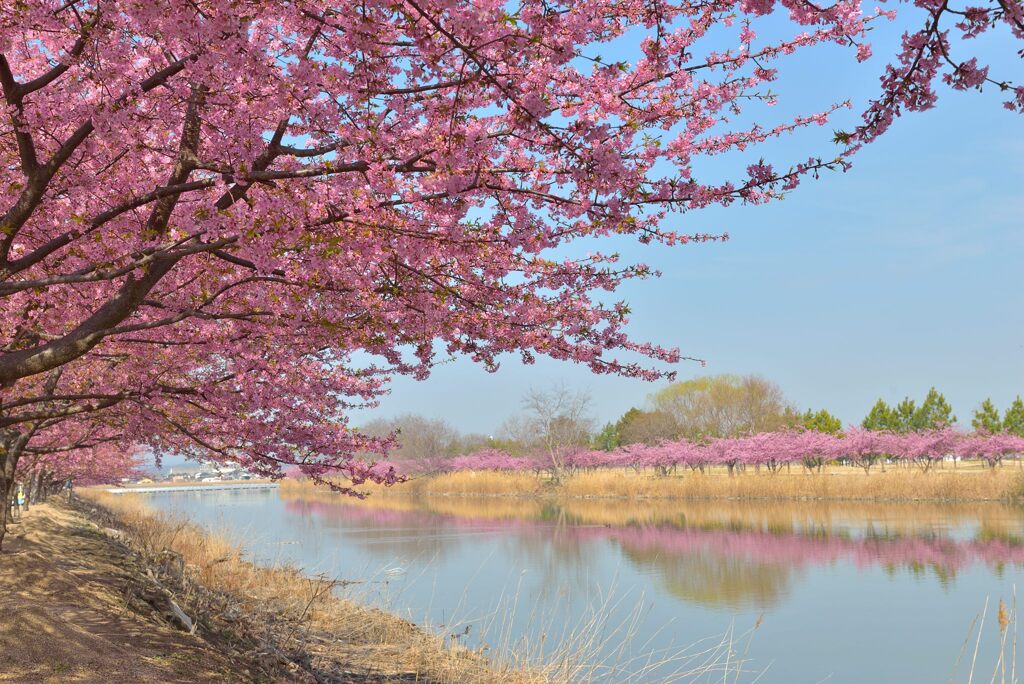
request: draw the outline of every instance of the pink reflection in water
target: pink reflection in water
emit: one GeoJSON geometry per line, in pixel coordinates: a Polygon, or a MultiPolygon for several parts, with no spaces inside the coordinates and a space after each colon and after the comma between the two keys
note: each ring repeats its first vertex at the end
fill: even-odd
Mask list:
{"type": "Polygon", "coordinates": [[[785,565],[793,569],[845,562],[864,568],[873,566],[913,568],[930,567],[943,574],[950,575],[976,564],[997,568],[1004,564],[1024,565],[1024,544],[1009,536],[999,537],[981,532],[971,539],[957,539],[946,533],[908,534],[902,535],[878,533],[869,526],[833,530],[817,527],[804,529],[768,530],[755,526],[687,526],[683,524],[633,524],[621,526],[592,525],[564,521],[556,505],[545,507],[543,517],[498,518],[448,515],[426,510],[402,510],[362,506],[354,503],[290,500],[285,502],[286,510],[293,513],[343,520],[353,525],[389,528],[397,526],[455,530],[484,527],[509,534],[548,537],[556,528],[559,541],[613,541],[625,549],[638,554],[658,553],[674,556],[702,555],[766,565],[785,565]]]}

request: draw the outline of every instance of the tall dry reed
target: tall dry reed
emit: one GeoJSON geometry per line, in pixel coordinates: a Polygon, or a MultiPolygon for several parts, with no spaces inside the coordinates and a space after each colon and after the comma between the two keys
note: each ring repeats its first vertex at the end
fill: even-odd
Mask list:
{"type": "MultiPolygon", "coordinates": [[[[710,468],[706,472],[688,471],[667,475],[658,474],[651,470],[603,469],[576,472],[565,476],[556,484],[545,475],[524,472],[468,471],[419,476],[391,487],[370,486],[363,489],[369,494],[431,496],[580,497],[687,499],[780,499],[907,501],[1010,501],[1024,497],[1024,471],[1010,466],[991,468],[962,464],[958,468],[944,467],[925,472],[917,468],[891,467],[884,471],[878,468],[869,473],[854,467],[831,466],[822,472],[809,472],[796,468],[775,473],[751,470],[730,475],[723,469],[710,468]]],[[[302,481],[286,480],[281,483],[282,491],[316,491],[315,485],[302,481]]]]}

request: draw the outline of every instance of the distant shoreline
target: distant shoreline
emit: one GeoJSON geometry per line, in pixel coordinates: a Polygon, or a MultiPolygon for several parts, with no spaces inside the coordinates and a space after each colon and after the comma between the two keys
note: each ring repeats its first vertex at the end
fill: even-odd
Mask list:
{"type": "Polygon", "coordinates": [[[127,490],[145,488],[186,487],[203,488],[201,487],[219,486],[237,484],[258,484],[265,485],[276,484],[280,481],[263,478],[264,479],[237,480],[225,480],[191,481],[187,480],[179,481],[156,481],[148,483],[135,482],[106,485],[96,488],[109,489],[122,489],[127,490]]]}
{"type": "MultiPolygon", "coordinates": [[[[674,500],[851,501],[952,503],[963,502],[993,502],[1012,503],[1024,500],[1024,470],[1015,466],[936,468],[928,472],[904,466],[891,467],[866,474],[859,468],[832,465],[821,472],[808,472],[795,468],[790,472],[749,471],[730,475],[722,468],[662,474],[649,470],[606,468],[567,473],[556,483],[545,473],[513,471],[467,471],[417,476],[392,486],[364,485],[356,489],[375,496],[464,496],[544,499],[674,500]]],[[[283,479],[279,490],[288,494],[332,492],[307,480],[283,479]]]]}

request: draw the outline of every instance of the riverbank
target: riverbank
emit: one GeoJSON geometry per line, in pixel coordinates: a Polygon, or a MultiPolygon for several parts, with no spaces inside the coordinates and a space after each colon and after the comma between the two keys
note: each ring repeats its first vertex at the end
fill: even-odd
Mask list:
{"type": "Polygon", "coordinates": [[[541,682],[550,678],[521,671],[501,669],[474,652],[445,644],[443,640],[398,617],[335,597],[336,582],[306,577],[293,568],[261,568],[245,561],[236,546],[205,533],[193,525],[156,515],[134,497],[118,497],[96,491],[84,493],[87,499],[68,503],[54,501],[33,507],[10,530],[0,564],[0,682],[95,682],[117,680],[138,682],[311,682],[397,684],[401,682],[541,682]]]}
{"type": "Polygon", "coordinates": [[[275,482],[269,479],[250,479],[248,480],[209,480],[195,481],[191,480],[151,482],[147,483],[139,482],[124,483],[105,488],[126,492],[141,489],[194,488],[202,488],[230,486],[234,485],[255,486],[269,485],[275,482]]]}
{"type": "MultiPolygon", "coordinates": [[[[394,496],[499,496],[525,498],[697,499],[814,500],[899,502],[916,501],[950,502],[993,501],[1012,502],[1024,499],[1024,469],[1008,465],[992,468],[976,461],[933,468],[926,472],[917,467],[891,466],[884,470],[877,466],[869,473],[851,466],[829,465],[821,472],[810,472],[797,468],[771,473],[767,469],[747,471],[730,475],[724,467],[667,474],[646,470],[608,468],[568,473],[557,484],[547,474],[499,471],[464,471],[411,477],[408,481],[388,487],[369,485],[358,488],[373,495],[394,496]]],[[[286,479],[281,482],[281,492],[314,492],[320,489],[310,481],[286,479]]]]}

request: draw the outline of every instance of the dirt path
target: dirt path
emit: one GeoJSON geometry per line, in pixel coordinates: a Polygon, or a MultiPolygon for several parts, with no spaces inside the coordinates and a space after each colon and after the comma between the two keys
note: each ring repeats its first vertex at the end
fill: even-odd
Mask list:
{"type": "Polygon", "coordinates": [[[201,639],[173,627],[171,620],[156,608],[140,611],[136,588],[141,570],[125,546],[74,510],[48,503],[33,507],[19,523],[12,524],[0,558],[0,682],[48,683],[53,682],[251,682],[251,678],[233,668],[230,659],[201,639]]]}

